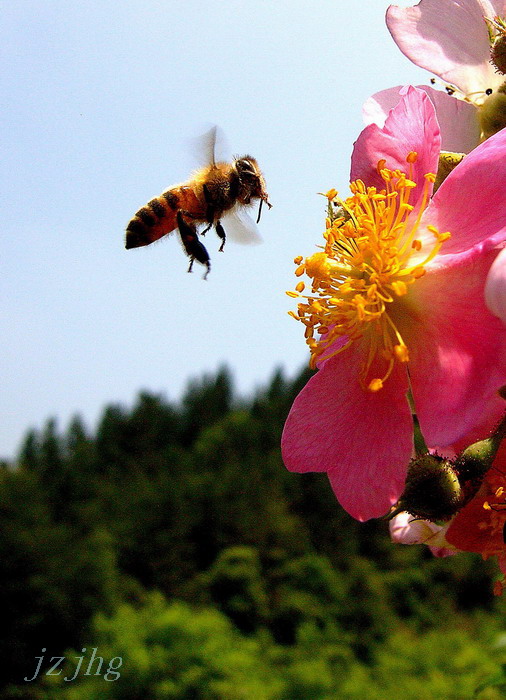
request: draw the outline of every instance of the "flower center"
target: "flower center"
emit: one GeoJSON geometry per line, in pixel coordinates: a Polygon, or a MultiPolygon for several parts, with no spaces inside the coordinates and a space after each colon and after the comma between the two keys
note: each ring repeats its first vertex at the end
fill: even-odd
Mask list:
{"type": "Polygon", "coordinates": [[[399,170],[386,169],[384,160],[378,162],[378,171],[386,186],[380,191],[358,180],[350,184],[352,196],[344,201],[336,200],[336,190],[328,192],[329,212],[323,250],[304,260],[301,256],[295,259],[297,277],[306,274],[312,279],[311,295],[301,295],[306,286],[302,281],[297,284],[295,292],[288,292],[289,296],[305,298],[298,306],[298,313],[289,312],[306,326],[305,337],[311,350],[311,367],[345,350],[362,337],[369,345],[359,379],[363,387],[371,391],[378,391],[390,375],[396,362],[408,363],[410,352],[392,318],[391,310],[396,301],[408,293],[409,286],[425,274],[425,267],[437,254],[443,242],[449,238],[449,233],[440,234],[435,227],[427,227],[436,240],[428,254],[421,254],[423,245],[417,234],[422,214],[428,203],[433,174],[426,174],[423,193],[417,212],[409,202],[411,193],[416,184],[412,179],[417,154],[413,152],[406,157],[409,168],[409,176],[399,170]],[[378,357],[385,366],[380,376],[374,374],[378,357]],[[332,208],[337,201],[340,207],[332,208]]]}

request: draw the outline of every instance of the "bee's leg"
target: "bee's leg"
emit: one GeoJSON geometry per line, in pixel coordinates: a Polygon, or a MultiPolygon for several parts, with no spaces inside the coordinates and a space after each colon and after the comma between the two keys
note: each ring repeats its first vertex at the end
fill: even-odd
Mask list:
{"type": "MultiPolygon", "coordinates": [[[[204,273],[203,280],[207,279],[207,277],[210,271],[210,261],[208,261],[206,265],[207,267],[206,272],[204,273]]],[[[193,263],[195,259],[194,257],[191,257],[187,273],[192,273],[193,263]]]]}
{"type": "Polygon", "coordinates": [[[194,259],[207,267],[207,271],[204,277],[205,279],[210,269],[210,260],[209,255],[206,249],[199,240],[197,232],[196,225],[188,223],[183,217],[181,210],[176,215],[180,237],[186,252],[191,259],[188,272],[191,272],[194,259]]]}
{"type": "Polygon", "coordinates": [[[218,220],[215,225],[215,229],[217,234],[220,238],[222,241],[221,245],[219,249],[219,253],[223,251],[226,239],[226,236],[225,231],[220,221],[221,220],[218,220]]]}
{"type": "Polygon", "coordinates": [[[206,221],[208,222],[208,226],[202,232],[203,236],[208,231],[213,224],[214,224],[216,232],[222,242],[218,252],[222,252],[224,248],[226,237],[224,229],[219,219],[215,220],[217,213],[219,215],[213,203],[213,198],[208,187],[204,182],[203,189],[204,197],[207,203],[206,214],[206,221]]]}
{"type": "MultiPolygon", "coordinates": [[[[200,231],[200,235],[204,236],[213,224],[214,210],[208,205],[206,212],[205,220],[208,224],[204,230],[200,231]]],[[[202,220],[199,216],[192,213],[186,210],[179,210],[184,217],[188,219],[195,219],[202,220]]],[[[206,187],[204,184],[204,188],[206,191],[206,187]]]]}
{"type": "Polygon", "coordinates": [[[203,192],[207,207],[206,210],[206,220],[211,226],[213,222],[215,214],[215,208],[213,204],[213,198],[206,183],[203,183],[203,192]]]}

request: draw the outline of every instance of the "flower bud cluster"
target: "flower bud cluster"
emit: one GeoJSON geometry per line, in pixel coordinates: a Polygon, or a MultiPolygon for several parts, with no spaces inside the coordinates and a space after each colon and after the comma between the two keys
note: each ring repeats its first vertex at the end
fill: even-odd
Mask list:
{"type": "Polygon", "coordinates": [[[484,477],[492,465],[502,440],[506,433],[506,415],[491,436],[474,443],[467,448],[454,460],[446,459],[436,454],[427,453],[413,459],[409,466],[404,490],[398,502],[387,517],[391,518],[404,510],[415,517],[435,522],[448,521],[474,497],[480,488],[484,477]]]}

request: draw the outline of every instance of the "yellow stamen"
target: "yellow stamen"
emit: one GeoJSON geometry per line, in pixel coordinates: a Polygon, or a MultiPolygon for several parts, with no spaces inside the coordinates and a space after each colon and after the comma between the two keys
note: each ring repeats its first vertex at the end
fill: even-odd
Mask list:
{"type": "Polygon", "coordinates": [[[409,352],[406,346],[402,344],[394,345],[394,353],[396,358],[401,362],[409,362],[409,352]]]}
{"type": "MultiPolygon", "coordinates": [[[[396,364],[409,362],[409,351],[393,319],[391,305],[407,297],[411,286],[426,273],[425,267],[438,253],[450,233],[441,233],[433,226],[427,227],[434,236],[434,245],[421,256],[422,242],[417,236],[423,211],[429,202],[433,174],[426,174],[422,193],[415,212],[409,201],[414,188],[413,169],[418,154],[412,152],[407,155],[408,172],[387,169],[385,160],[378,161],[377,171],[386,185],[383,190],[367,186],[360,180],[350,183],[351,196],[341,203],[346,216],[328,220],[323,249],[304,260],[299,255],[295,260],[297,277],[304,273],[311,277],[311,294],[303,297],[298,306],[298,319],[305,325],[307,342],[311,352],[311,367],[343,351],[360,338],[367,343],[366,359],[359,373],[362,387],[372,392],[380,391],[396,364]],[[416,254],[416,264],[411,258],[416,254]]],[[[292,295],[297,296],[304,291],[303,283],[298,283],[292,295]]],[[[326,196],[336,198],[337,192],[331,189],[326,196]]]]}
{"type": "Polygon", "coordinates": [[[383,388],[383,382],[381,379],[377,378],[372,380],[371,381],[368,386],[369,391],[374,392],[376,392],[383,388]]]}

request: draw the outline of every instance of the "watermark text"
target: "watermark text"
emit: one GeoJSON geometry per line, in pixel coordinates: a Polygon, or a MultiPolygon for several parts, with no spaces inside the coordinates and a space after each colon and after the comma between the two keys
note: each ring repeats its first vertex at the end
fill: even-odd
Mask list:
{"type": "MultiPolygon", "coordinates": [[[[98,648],[93,648],[85,671],[82,675],[86,676],[97,675],[103,675],[104,680],[109,681],[116,681],[120,676],[118,669],[122,666],[123,660],[118,656],[111,659],[103,673],[101,672],[104,665],[104,661],[103,657],[97,655],[98,648]]],[[[63,656],[48,657],[45,663],[50,666],[44,673],[48,676],[62,675],[63,670],[61,667],[67,659],[63,656]]],[[[70,677],[64,676],[63,680],[69,682],[75,680],[81,670],[87,664],[83,663],[88,649],[84,648],[81,651],[83,655],[79,657],[71,657],[78,661],[74,674],[70,677]]],[[[41,648],[42,655],[34,657],[38,661],[34,675],[30,678],[25,676],[23,681],[30,682],[36,679],[39,674],[44,661],[44,654],[47,648],[41,648]]]]}

